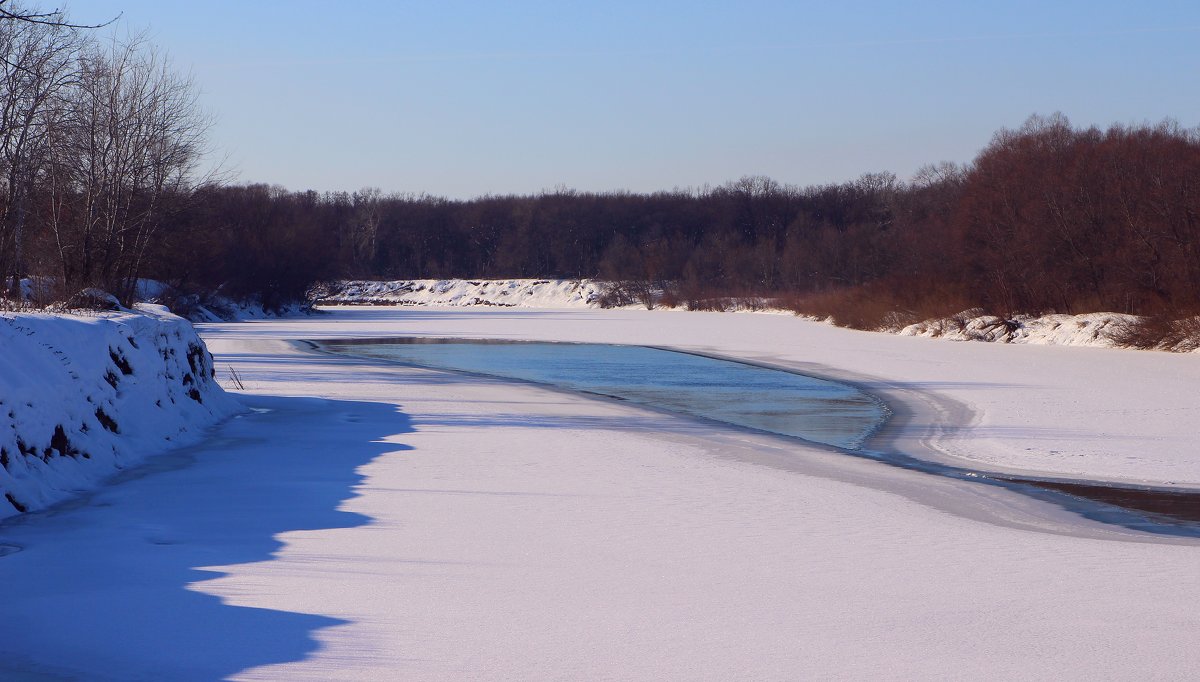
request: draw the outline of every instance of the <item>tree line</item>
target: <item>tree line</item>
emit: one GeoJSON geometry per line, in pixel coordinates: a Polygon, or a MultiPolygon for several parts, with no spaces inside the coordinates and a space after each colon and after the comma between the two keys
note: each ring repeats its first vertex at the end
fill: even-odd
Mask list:
{"type": "Polygon", "coordinates": [[[1200,311],[1200,133],[1170,122],[1080,129],[1058,115],[1030,118],[1021,128],[999,131],[971,163],[930,165],[905,182],[890,173],[869,173],[849,182],[803,187],[783,185],[765,177],[748,177],[716,187],[649,193],[594,193],[560,189],[529,195],[454,200],[428,195],[383,195],[377,190],[342,193],[291,192],[266,186],[203,187],[190,195],[187,209],[167,220],[151,269],[154,275],[183,287],[223,288],[231,294],[262,294],[272,303],[297,298],[314,280],[334,278],[598,278],[622,284],[619,294],[635,300],[654,296],[691,307],[719,307],[732,298],[773,297],[803,311],[832,316],[851,325],[874,326],[979,308],[1007,317],[1019,313],[1112,311],[1140,314],[1189,315],[1200,311]]]}
{"type": "Polygon", "coordinates": [[[1018,313],[1114,311],[1179,319],[1200,313],[1200,132],[1171,123],[1075,128],[1064,116],[1032,117],[1019,128],[999,131],[972,162],[925,166],[909,181],[881,171],[846,182],[800,187],[751,176],[719,186],[648,193],[555,191],[457,200],[428,195],[294,191],[263,185],[228,185],[200,172],[208,126],[193,84],[144,40],[101,39],[57,13],[34,13],[2,0],[0,9],[25,12],[37,21],[0,19],[0,276],[13,297],[23,280],[40,283],[47,296],[65,298],[85,287],[99,287],[126,301],[135,297],[139,278],[156,278],[185,293],[218,293],[279,306],[302,298],[315,281],[338,278],[597,278],[614,282],[611,301],[712,308],[767,297],[798,310],[860,327],[893,325],[978,307],[1006,318],[1018,313]]]}

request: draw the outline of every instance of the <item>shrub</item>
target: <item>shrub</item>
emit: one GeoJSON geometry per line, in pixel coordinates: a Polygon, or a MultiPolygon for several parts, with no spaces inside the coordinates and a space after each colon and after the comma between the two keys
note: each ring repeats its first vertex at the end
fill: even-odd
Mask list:
{"type": "Polygon", "coordinates": [[[1141,317],[1129,322],[1121,322],[1116,325],[1111,337],[1118,345],[1141,349],[1155,349],[1179,352],[1189,352],[1200,349],[1200,316],[1180,316],[1165,313],[1141,317]]]}

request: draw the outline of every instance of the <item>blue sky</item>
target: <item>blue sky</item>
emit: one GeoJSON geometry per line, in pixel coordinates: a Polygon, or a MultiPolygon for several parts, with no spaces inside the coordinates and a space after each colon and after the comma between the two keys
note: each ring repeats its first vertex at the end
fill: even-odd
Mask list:
{"type": "Polygon", "coordinates": [[[1188,128],[1200,125],[1200,2],[773,2],[495,2],[76,0],[69,8],[76,21],[102,21],[122,12],[121,31],[146,29],[181,69],[192,71],[216,120],[211,139],[243,182],[269,182],[293,189],[352,190],[362,187],[463,197],[492,193],[527,193],[563,185],[585,190],[651,190],[715,184],[758,173],[791,184],[834,182],[885,169],[907,178],[925,162],[970,160],[998,128],[1019,126],[1030,114],[1061,111],[1078,125],[1157,121],[1170,116],[1188,128]]]}

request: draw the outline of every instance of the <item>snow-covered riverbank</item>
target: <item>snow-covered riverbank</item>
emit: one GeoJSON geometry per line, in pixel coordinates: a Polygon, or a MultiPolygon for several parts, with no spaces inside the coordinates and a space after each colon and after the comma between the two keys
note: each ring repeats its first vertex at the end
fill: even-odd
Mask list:
{"type": "MultiPolygon", "coordinates": [[[[388,281],[346,280],[327,283],[312,292],[321,305],[388,305],[430,307],[507,307],[553,309],[600,309],[612,283],[596,280],[544,280],[522,279],[500,280],[424,280],[388,281]]],[[[1139,320],[1136,316],[1103,312],[1079,314],[1020,315],[1013,319],[1002,319],[975,309],[947,318],[927,320],[901,327],[888,327],[879,331],[954,341],[995,342],[1018,344],[1102,347],[1120,347],[1127,330],[1139,320]]],[[[742,301],[730,300],[728,311],[791,315],[791,311],[772,307],[772,298],[755,299],[753,310],[745,308],[742,301]]],[[[1197,350],[1195,341],[1188,337],[1167,343],[1162,349],[1183,352],[1197,350]]],[[[639,304],[625,307],[641,308],[639,304]]]]}
{"type": "Polygon", "coordinates": [[[43,508],[93,487],[122,468],[136,464],[146,456],[200,440],[209,426],[241,408],[213,381],[211,359],[190,325],[159,306],[146,305],[134,311],[85,314],[0,313],[0,450],[0,518],[43,508]]]}
{"type": "Polygon", "coordinates": [[[436,280],[424,279],[387,281],[349,280],[330,283],[313,292],[318,302],[324,304],[430,306],[480,306],[536,308],[583,308],[598,307],[605,286],[603,282],[588,280],[513,279],[505,280],[436,280]]]}

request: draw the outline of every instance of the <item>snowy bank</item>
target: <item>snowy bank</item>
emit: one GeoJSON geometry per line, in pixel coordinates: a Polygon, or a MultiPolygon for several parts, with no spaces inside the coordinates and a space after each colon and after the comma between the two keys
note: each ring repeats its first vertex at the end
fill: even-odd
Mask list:
{"type": "Polygon", "coordinates": [[[965,313],[955,316],[924,321],[904,327],[898,334],[958,341],[975,341],[1053,345],[1104,347],[1109,348],[1120,347],[1114,338],[1126,326],[1137,320],[1136,316],[1113,313],[1093,313],[1076,315],[1054,314],[1039,317],[1019,316],[1009,320],[990,315],[965,313]]]}
{"type": "Polygon", "coordinates": [[[961,341],[979,341],[1052,345],[1150,349],[1180,353],[1200,352],[1200,318],[1186,318],[1169,321],[1116,313],[1092,313],[1075,315],[1053,314],[1036,317],[1018,315],[1010,319],[982,314],[977,311],[967,311],[954,316],[916,323],[899,330],[900,335],[925,337],[961,341]]]}
{"type": "Polygon", "coordinates": [[[223,392],[214,380],[211,356],[188,322],[155,305],[140,305],[136,311],[87,314],[0,313],[0,436],[0,518],[44,508],[96,485],[107,477],[153,453],[199,440],[208,426],[240,409],[234,399],[223,392]]]}
{"type": "MultiPolygon", "coordinates": [[[[392,305],[446,307],[509,307],[559,309],[600,308],[613,283],[599,280],[571,280],[521,279],[497,280],[425,279],[388,281],[344,280],[319,285],[311,294],[316,305],[392,305]]],[[[1073,315],[1051,314],[1038,317],[1022,315],[1007,319],[972,310],[948,317],[927,320],[902,327],[880,328],[877,332],[955,341],[976,341],[1021,344],[1118,348],[1122,333],[1140,320],[1137,316],[1102,312],[1073,315]]],[[[792,312],[773,305],[773,299],[734,297],[719,302],[714,308],[730,312],[754,312],[778,315],[792,312]]],[[[235,315],[190,316],[193,321],[211,322],[274,317],[241,311],[235,315]]],[[[1161,345],[1160,350],[1185,351],[1196,350],[1194,345],[1161,345]]],[[[659,305],[659,309],[684,310],[682,305],[674,307],[659,305]]],[[[641,304],[632,304],[624,307],[641,308],[641,304]]],[[[806,319],[818,319],[802,315],[806,319]]]]}
{"type": "Polygon", "coordinates": [[[312,314],[312,306],[305,302],[294,302],[278,307],[267,306],[257,300],[236,300],[220,296],[213,296],[186,306],[180,311],[190,322],[229,322],[274,319],[312,314]]]}
{"type": "Polygon", "coordinates": [[[172,311],[192,322],[213,322],[270,319],[311,313],[311,305],[305,301],[297,301],[273,306],[267,305],[258,297],[231,298],[218,292],[202,292],[184,293],[163,282],[147,279],[138,280],[137,299],[144,302],[167,305],[172,311]]]}
{"type": "Polygon", "coordinates": [[[390,281],[339,281],[324,285],[313,292],[317,304],[378,305],[481,306],[550,308],[585,308],[598,307],[605,283],[588,280],[513,279],[507,280],[437,280],[425,279],[390,281]]]}

